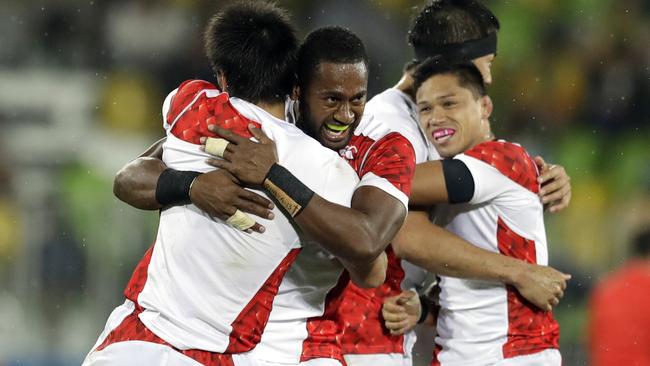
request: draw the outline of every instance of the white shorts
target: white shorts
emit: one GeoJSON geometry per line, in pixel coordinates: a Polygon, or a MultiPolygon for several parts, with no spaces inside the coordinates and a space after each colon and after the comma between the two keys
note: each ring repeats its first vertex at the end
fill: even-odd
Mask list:
{"type": "Polygon", "coordinates": [[[561,366],[562,360],[559,350],[555,349],[548,349],[537,353],[509,358],[494,363],[493,366],[561,366]]]}
{"type": "MultiPolygon", "coordinates": [[[[168,345],[142,340],[123,340],[113,343],[109,341],[107,346],[103,345],[109,335],[124,322],[140,321],[133,317],[135,306],[133,302],[126,300],[124,304],[116,308],[109,317],[104,330],[83,363],[83,366],[139,366],[143,365],[194,366],[208,365],[213,366],[289,366],[285,363],[279,363],[262,360],[253,357],[248,353],[227,355],[198,351],[191,357],[168,345]],[[96,349],[102,345],[101,350],[96,349]]],[[[299,363],[298,366],[342,366],[340,362],[334,359],[320,358],[299,363]]]]}

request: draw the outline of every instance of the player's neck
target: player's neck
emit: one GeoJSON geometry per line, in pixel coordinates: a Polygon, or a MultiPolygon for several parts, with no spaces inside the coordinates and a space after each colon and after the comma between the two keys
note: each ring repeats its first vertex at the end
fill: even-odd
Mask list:
{"type": "Polygon", "coordinates": [[[414,80],[411,74],[405,72],[402,77],[394,87],[395,88],[401,91],[406,94],[414,101],[415,101],[415,91],[413,90],[414,84],[414,80]]]}
{"type": "Polygon", "coordinates": [[[264,110],[273,116],[281,120],[285,120],[285,106],[284,102],[272,103],[259,102],[256,105],[264,110]]]}

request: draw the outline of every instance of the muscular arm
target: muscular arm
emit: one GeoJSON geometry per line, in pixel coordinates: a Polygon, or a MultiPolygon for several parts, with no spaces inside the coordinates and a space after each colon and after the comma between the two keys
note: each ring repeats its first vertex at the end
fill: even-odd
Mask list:
{"type": "Polygon", "coordinates": [[[381,284],[384,280],[383,275],[380,279],[375,272],[367,282],[361,278],[368,268],[378,264],[373,262],[382,253],[398,231],[406,215],[406,210],[401,202],[378,188],[372,187],[361,187],[355,191],[350,208],[332,203],[316,195],[295,219],[296,223],[312,238],[317,241],[326,249],[339,258],[350,272],[353,282],[360,283],[368,282],[369,286],[381,284]]]}
{"type": "MultiPolygon", "coordinates": [[[[431,223],[427,212],[411,210],[402,228],[393,241],[393,247],[397,255],[431,272],[453,277],[498,281],[515,286],[523,296],[540,308],[548,310],[559,301],[563,294],[568,276],[550,267],[533,265],[520,260],[478,248],[452,233],[431,223]]],[[[411,200],[414,204],[427,205],[449,201],[449,196],[460,197],[462,193],[447,194],[446,181],[456,181],[460,177],[467,179],[462,174],[458,175],[448,174],[445,180],[443,165],[439,160],[417,165],[411,200]]]]}
{"type": "MultiPolygon", "coordinates": [[[[262,217],[272,219],[273,215],[271,211],[273,204],[267,199],[253,192],[244,189],[240,187],[237,180],[228,171],[215,171],[198,175],[189,193],[189,200],[211,216],[225,220],[234,214],[237,209],[262,217]]],[[[147,210],[154,210],[161,209],[162,205],[156,200],[156,191],[160,175],[168,168],[162,160],[162,148],[165,138],[156,142],[137,158],[125,165],[115,176],[113,188],[115,196],[124,202],[136,208],[147,210]]],[[[262,233],[266,228],[256,222],[250,229],[262,233]]]]}
{"type": "Polygon", "coordinates": [[[113,186],[113,191],[116,197],[122,201],[136,208],[147,210],[156,210],[162,207],[156,200],[156,188],[158,180],[161,174],[167,167],[162,160],[162,148],[165,138],[162,138],[152,145],[143,153],[139,157],[128,163],[115,175],[113,186]]]}
{"type": "MultiPolygon", "coordinates": [[[[352,279],[361,286],[372,287],[379,285],[384,281],[384,274],[380,277],[368,270],[380,268],[385,261],[382,253],[399,229],[406,215],[406,209],[400,201],[379,188],[364,185],[354,192],[350,208],[330,202],[315,194],[294,218],[295,223],[311,238],[318,242],[326,249],[341,260],[351,274],[352,279]]],[[[277,161],[274,143],[257,128],[250,128],[258,143],[242,138],[216,126],[209,126],[209,129],[230,141],[223,154],[224,160],[213,159],[209,163],[228,170],[244,183],[249,185],[258,186],[266,182],[267,173],[277,161]]],[[[270,189],[268,191],[281,201],[283,192],[270,189]]],[[[291,174],[297,184],[302,184],[291,174]]]]}

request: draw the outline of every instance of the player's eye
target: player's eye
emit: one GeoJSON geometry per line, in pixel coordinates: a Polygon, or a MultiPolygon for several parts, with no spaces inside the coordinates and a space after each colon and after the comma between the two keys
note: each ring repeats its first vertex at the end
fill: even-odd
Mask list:
{"type": "Polygon", "coordinates": [[[447,101],[443,102],[443,107],[448,108],[450,108],[456,105],[457,103],[453,101],[447,101]]]}
{"type": "Polygon", "coordinates": [[[325,98],[325,103],[330,106],[334,105],[338,103],[338,98],[330,96],[325,98]]]}
{"type": "Polygon", "coordinates": [[[419,108],[419,112],[421,113],[425,112],[429,112],[431,109],[431,107],[429,106],[422,106],[419,108]]]}

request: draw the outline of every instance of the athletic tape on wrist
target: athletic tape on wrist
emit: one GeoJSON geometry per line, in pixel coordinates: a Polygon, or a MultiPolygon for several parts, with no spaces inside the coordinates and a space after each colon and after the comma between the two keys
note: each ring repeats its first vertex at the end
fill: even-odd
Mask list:
{"type": "Polygon", "coordinates": [[[205,152],[222,158],[225,151],[229,143],[227,140],[220,138],[213,138],[209,137],[206,141],[205,148],[205,152]]]}
{"type": "Polygon", "coordinates": [[[163,206],[175,204],[187,203],[190,199],[189,195],[190,189],[195,178],[199,176],[201,173],[190,171],[179,171],[168,168],[163,171],[157,181],[155,196],[157,202],[163,206]]]}
{"type": "Polygon", "coordinates": [[[237,209],[235,213],[226,220],[226,223],[237,229],[244,231],[252,227],[256,222],[248,215],[237,209]]]}
{"type": "Polygon", "coordinates": [[[311,190],[285,168],[275,163],[269,171],[262,185],[277,199],[280,204],[292,217],[296,217],[307,205],[315,193],[311,190]]]}

